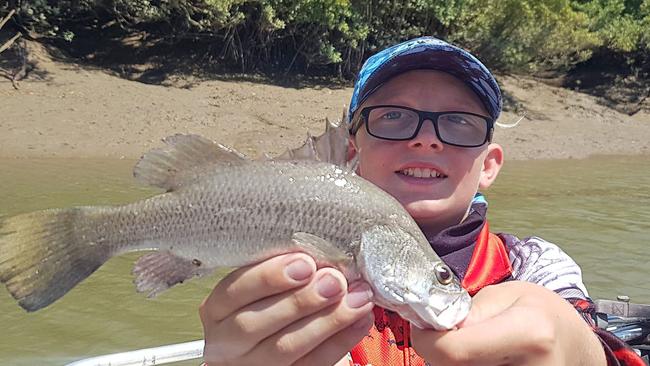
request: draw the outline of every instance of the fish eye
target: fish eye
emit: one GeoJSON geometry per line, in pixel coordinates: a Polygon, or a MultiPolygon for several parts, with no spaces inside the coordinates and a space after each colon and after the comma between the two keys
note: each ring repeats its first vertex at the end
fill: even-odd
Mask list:
{"type": "Polygon", "coordinates": [[[441,284],[446,285],[452,283],[453,279],[453,274],[450,268],[447,266],[443,264],[439,264],[435,266],[435,274],[437,279],[441,284]]]}

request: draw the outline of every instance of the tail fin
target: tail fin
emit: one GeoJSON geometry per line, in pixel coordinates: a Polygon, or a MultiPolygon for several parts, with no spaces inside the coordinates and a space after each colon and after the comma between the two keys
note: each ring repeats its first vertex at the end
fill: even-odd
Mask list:
{"type": "Polygon", "coordinates": [[[7,218],[0,218],[0,282],[4,283],[11,294],[26,311],[36,311],[54,302],[87,277],[109,259],[111,255],[109,246],[94,238],[96,234],[91,233],[93,225],[85,214],[83,208],[73,208],[71,209],[54,209],[29,213],[7,218]]]}

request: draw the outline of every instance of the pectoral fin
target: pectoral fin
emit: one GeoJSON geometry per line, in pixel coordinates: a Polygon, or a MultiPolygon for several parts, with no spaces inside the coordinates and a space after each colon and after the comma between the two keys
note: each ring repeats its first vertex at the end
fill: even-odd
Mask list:
{"type": "Polygon", "coordinates": [[[293,242],[305,252],[310,255],[318,262],[327,263],[342,268],[347,267],[353,263],[354,259],[352,255],[344,251],[329,241],[312,234],[303,232],[297,232],[293,234],[293,242]]]}
{"type": "Polygon", "coordinates": [[[154,297],[161,292],[177,284],[197,276],[201,276],[210,273],[211,269],[205,268],[200,260],[196,259],[190,260],[178,256],[168,251],[162,251],[144,255],[138,259],[133,270],[133,274],[137,276],[134,281],[137,291],[147,293],[147,297],[154,297]]]}

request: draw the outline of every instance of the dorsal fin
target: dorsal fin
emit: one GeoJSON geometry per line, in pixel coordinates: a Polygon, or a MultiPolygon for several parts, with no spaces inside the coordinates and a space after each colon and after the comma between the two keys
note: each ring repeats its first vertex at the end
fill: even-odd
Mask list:
{"type": "Polygon", "coordinates": [[[150,151],[143,155],[134,168],[134,177],[141,183],[162,188],[168,191],[172,191],[184,185],[194,181],[203,174],[217,168],[220,165],[236,165],[248,162],[245,156],[232,149],[197,135],[187,135],[177,134],[163,139],[165,146],[150,151]]]}
{"type": "Polygon", "coordinates": [[[327,162],[343,167],[347,167],[347,158],[349,134],[348,127],[346,123],[346,115],[344,110],[343,116],[337,124],[326,119],[326,125],[324,133],[316,137],[309,135],[303,145],[294,149],[289,149],[284,153],[273,160],[311,160],[327,162]]]}

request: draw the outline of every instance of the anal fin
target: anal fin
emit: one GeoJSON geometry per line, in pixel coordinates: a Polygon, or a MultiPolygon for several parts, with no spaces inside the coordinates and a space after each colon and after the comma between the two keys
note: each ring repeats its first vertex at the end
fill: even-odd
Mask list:
{"type": "Polygon", "coordinates": [[[147,254],[139,258],[134,266],[133,273],[136,277],[134,281],[137,291],[143,293],[147,293],[147,297],[154,297],[161,292],[177,284],[197,276],[201,276],[210,273],[211,269],[205,268],[199,259],[195,259],[191,260],[180,257],[168,251],[162,251],[147,254]]]}

